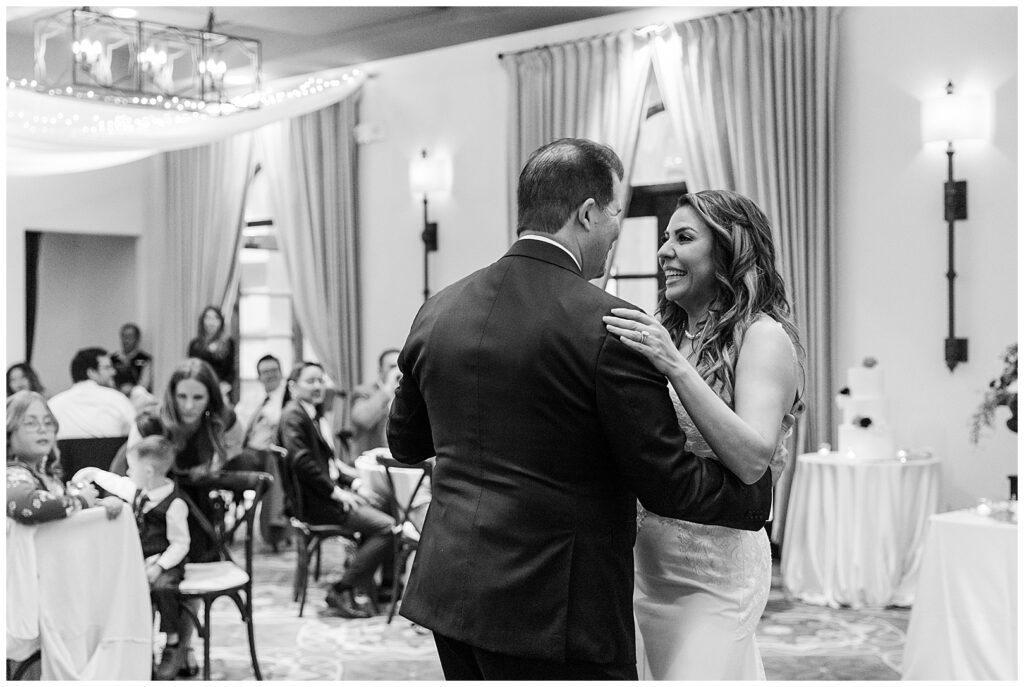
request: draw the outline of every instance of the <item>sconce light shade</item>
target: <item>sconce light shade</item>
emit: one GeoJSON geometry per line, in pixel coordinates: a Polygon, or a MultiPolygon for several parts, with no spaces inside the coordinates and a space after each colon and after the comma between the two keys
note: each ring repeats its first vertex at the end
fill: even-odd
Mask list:
{"type": "Polygon", "coordinates": [[[451,161],[447,158],[439,156],[428,157],[425,149],[420,156],[413,158],[409,168],[409,179],[411,192],[417,197],[426,194],[447,193],[451,190],[452,178],[452,172],[451,161]]]}
{"type": "MultiPolygon", "coordinates": [[[[947,94],[925,100],[922,104],[921,114],[922,120],[922,139],[924,143],[943,141],[947,142],[987,138],[990,114],[988,97],[981,95],[964,95],[947,92],[947,94]]],[[[951,82],[947,87],[948,92],[952,90],[951,82]]]]}

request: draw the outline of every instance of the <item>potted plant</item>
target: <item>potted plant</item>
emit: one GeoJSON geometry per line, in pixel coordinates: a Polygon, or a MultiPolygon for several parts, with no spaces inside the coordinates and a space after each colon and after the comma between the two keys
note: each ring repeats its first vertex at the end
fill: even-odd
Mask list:
{"type": "MultiPolygon", "coordinates": [[[[1017,383],[1018,371],[1018,360],[1017,342],[1007,348],[1002,357],[1003,370],[999,377],[992,379],[984,395],[982,402],[972,418],[970,437],[972,443],[978,444],[982,427],[991,427],[994,420],[996,409],[1005,405],[1010,412],[1010,417],[1005,424],[1012,432],[1017,433],[1018,405],[1017,383]]],[[[1017,494],[1017,475],[1009,475],[1010,483],[1011,499],[1015,499],[1017,494]]]]}

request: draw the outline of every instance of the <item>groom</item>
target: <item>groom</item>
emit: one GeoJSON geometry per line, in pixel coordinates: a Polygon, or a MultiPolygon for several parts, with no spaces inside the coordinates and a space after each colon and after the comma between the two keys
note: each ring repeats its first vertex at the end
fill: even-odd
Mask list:
{"type": "Polygon", "coordinates": [[[770,474],[749,488],[720,465],[687,452],[662,375],[605,330],[601,318],[613,308],[629,305],[587,282],[602,275],[609,250],[618,236],[623,194],[623,165],[611,148],[583,139],[560,139],[533,152],[521,173],[518,187],[519,239],[499,261],[444,289],[420,308],[398,361],[403,376],[390,413],[388,439],[394,458],[409,464],[437,455],[432,484],[433,497],[400,613],[433,632],[446,679],[636,679],[632,601],[636,498],[655,514],[755,531],[764,525],[770,504],[770,474]]]}

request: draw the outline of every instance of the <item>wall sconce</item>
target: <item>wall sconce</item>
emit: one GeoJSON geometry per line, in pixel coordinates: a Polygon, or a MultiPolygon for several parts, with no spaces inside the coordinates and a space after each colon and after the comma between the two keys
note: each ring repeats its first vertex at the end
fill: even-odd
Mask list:
{"type": "Polygon", "coordinates": [[[410,188],[414,196],[422,195],[424,228],[421,236],[424,246],[424,300],[429,299],[429,253],[438,250],[437,223],[428,222],[428,194],[449,193],[452,181],[451,160],[439,156],[429,157],[426,150],[422,150],[421,155],[410,162],[409,173],[410,188]]]}
{"type": "Polygon", "coordinates": [[[954,180],[953,166],[954,150],[953,142],[970,139],[982,139],[986,137],[988,123],[987,100],[984,96],[955,94],[952,81],[946,84],[945,95],[925,100],[922,106],[922,135],[924,142],[947,141],[948,175],[944,187],[944,215],[947,223],[948,269],[946,274],[948,282],[948,336],[945,341],[945,358],[948,369],[952,372],[958,363],[967,361],[967,339],[955,337],[954,281],[957,276],[954,267],[954,230],[956,220],[967,220],[967,181],[954,180]]]}

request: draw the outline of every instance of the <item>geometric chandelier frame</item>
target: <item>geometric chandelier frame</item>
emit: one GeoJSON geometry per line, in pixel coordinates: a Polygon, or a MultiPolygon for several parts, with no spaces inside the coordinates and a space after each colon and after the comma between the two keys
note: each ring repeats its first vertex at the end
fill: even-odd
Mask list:
{"type": "Polygon", "coordinates": [[[84,8],[70,10],[36,21],[34,29],[34,66],[36,89],[50,94],[102,100],[116,104],[146,106],[217,115],[258,108],[260,103],[262,49],[260,41],[205,30],[187,29],[152,22],[118,18],[84,8]]]}

